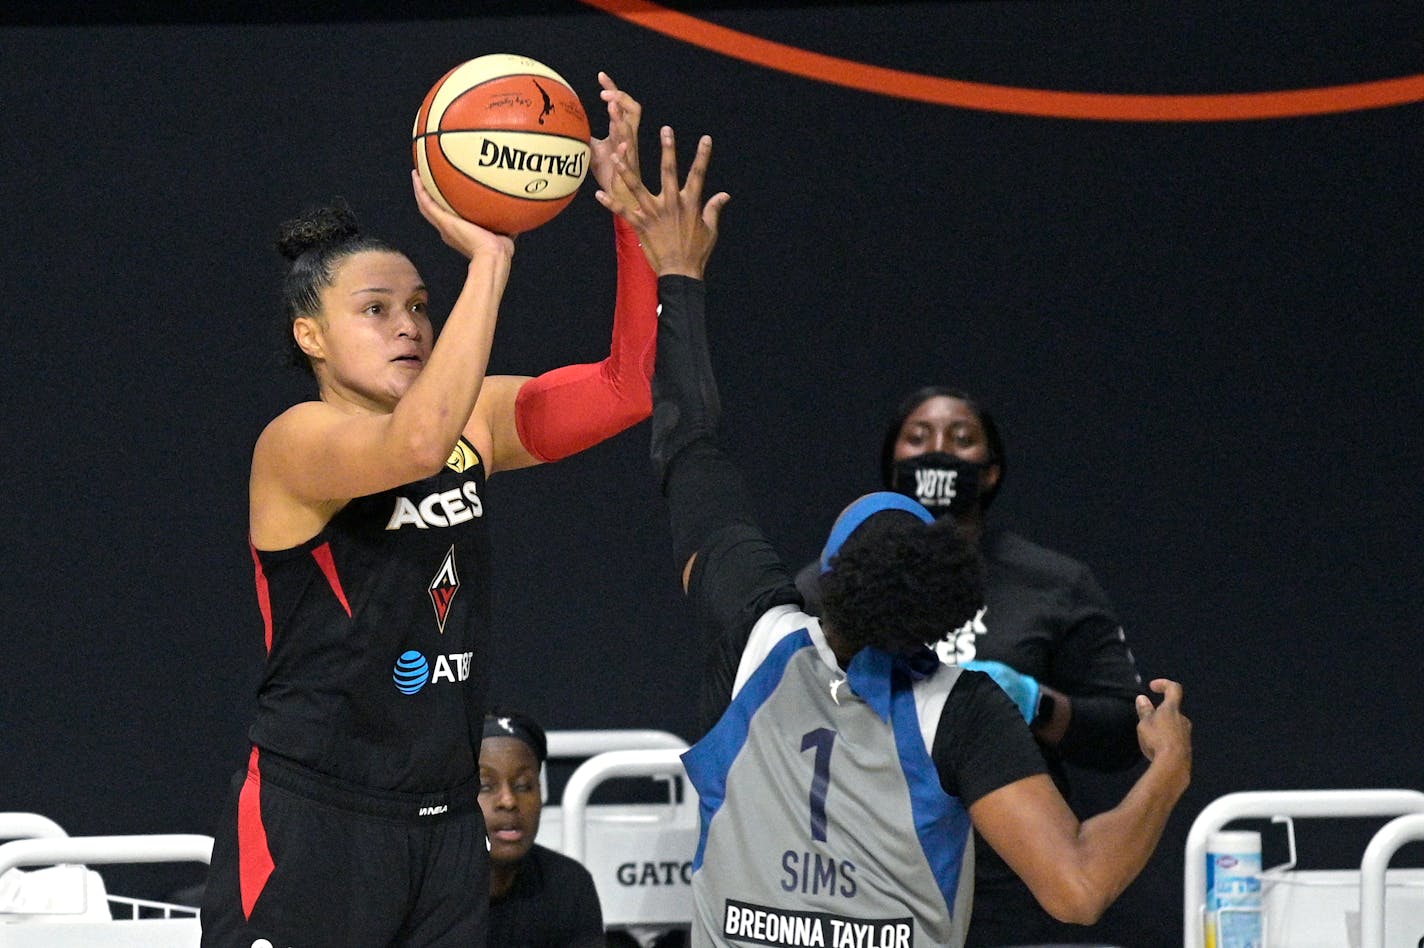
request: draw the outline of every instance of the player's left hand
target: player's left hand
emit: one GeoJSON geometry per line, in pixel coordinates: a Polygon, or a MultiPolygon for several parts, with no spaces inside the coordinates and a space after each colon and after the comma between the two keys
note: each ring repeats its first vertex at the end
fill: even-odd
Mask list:
{"type": "Polygon", "coordinates": [[[1188,782],[1191,774],[1191,721],[1182,713],[1183,687],[1178,683],[1168,679],[1155,679],[1148,684],[1151,690],[1163,695],[1161,703],[1154,707],[1152,700],[1146,695],[1137,695],[1136,708],[1139,720],[1137,731],[1140,747],[1147,760],[1155,761],[1161,757],[1173,764],[1188,782]]]}
{"type": "Polygon", "coordinates": [[[1036,714],[1041,688],[1040,683],[1033,677],[1019,672],[1004,663],[993,661],[973,661],[965,663],[962,667],[983,672],[989,675],[1014,702],[1027,722],[1031,722],[1036,714]]]}
{"type": "Polygon", "coordinates": [[[702,195],[712,148],[711,136],[702,136],[684,182],[679,184],[675,138],[672,128],[664,125],[660,131],[661,150],[660,173],[661,191],[654,196],[620,156],[613,156],[618,179],[627,190],[626,198],[602,188],[594,194],[602,205],[628,222],[637,233],[650,264],[659,276],[682,275],[701,280],[717,236],[720,213],[730,197],[726,192],[719,192],[703,203],[702,195]]]}
{"type": "Polygon", "coordinates": [[[600,71],[598,77],[601,87],[600,98],[606,103],[609,123],[607,137],[590,139],[591,155],[591,170],[599,189],[616,194],[621,203],[628,203],[630,198],[625,186],[619,178],[614,162],[615,155],[624,162],[632,176],[641,178],[638,139],[642,107],[631,95],[619,89],[608,74],[600,71]]]}

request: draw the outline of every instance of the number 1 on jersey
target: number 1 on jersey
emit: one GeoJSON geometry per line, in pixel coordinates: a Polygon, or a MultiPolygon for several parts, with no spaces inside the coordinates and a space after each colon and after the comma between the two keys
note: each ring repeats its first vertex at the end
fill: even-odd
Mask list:
{"type": "Polygon", "coordinates": [[[813,840],[826,842],[826,812],[825,807],[828,788],[830,759],[836,731],[826,728],[817,728],[802,736],[801,751],[815,748],[812,780],[809,794],[810,816],[810,827],[813,840]]]}

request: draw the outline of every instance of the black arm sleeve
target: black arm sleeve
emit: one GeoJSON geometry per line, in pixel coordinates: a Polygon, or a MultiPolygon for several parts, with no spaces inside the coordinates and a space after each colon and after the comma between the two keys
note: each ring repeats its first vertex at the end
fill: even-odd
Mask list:
{"type": "Polygon", "coordinates": [[[783,604],[799,604],[799,597],[782,560],[754,523],[744,522],[729,525],[708,538],[695,561],[687,591],[696,611],[699,630],[705,642],[706,660],[699,699],[699,737],[714,725],[731,700],[731,692],[742,653],[756,621],[772,607],[783,604]]]}
{"type": "Polygon", "coordinates": [[[1082,568],[1067,591],[1067,626],[1056,646],[1050,685],[1069,695],[1072,705],[1070,724],[1057,750],[1064,759],[1076,765],[1103,771],[1124,769],[1142,761],[1136,734],[1135,696],[1142,691],[1141,680],[1120,624],[1105,593],[1087,568],[1082,568]]]}
{"type": "Polygon", "coordinates": [[[668,465],[682,448],[701,437],[714,437],[720,420],[720,402],[705,334],[705,283],[690,277],[674,275],[659,278],[659,319],[654,376],[651,381],[653,416],[651,431],[651,458],[658,473],[665,480],[668,465]]]}
{"type": "Polygon", "coordinates": [[[704,321],[705,296],[701,282],[685,277],[664,277],[658,280],[661,306],[653,391],[654,409],[651,454],[668,502],[675,564],[680,572],[689,558],[696,556],[687,588],[707,647],[708,661],[700,704],[700,724],[705,731],[727,706],[741,652],[757,619],[775,604],[800,602],[787,568],[756,525],[742,477],[717,443],[716,432],[720,411],[706,347],[704,321]]]}
{"type": "Polygon", "coordinates": [[[995,790],[1021,779],[1048,772],[1043,756],[1015,704],[986,673],[965,669],[950,691],[942,711],[933,746],[932,756],[945,792],[961,799],[966,807],[995,790]]]}

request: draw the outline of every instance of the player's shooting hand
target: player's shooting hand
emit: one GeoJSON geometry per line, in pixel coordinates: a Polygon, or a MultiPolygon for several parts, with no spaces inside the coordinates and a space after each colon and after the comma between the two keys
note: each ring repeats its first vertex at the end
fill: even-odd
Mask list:
{"type": "Polygon", "coordinates": [[[514,251],[514,242],[512,236],[495,233],[461,218],[442,207],[427,191],[417,171],[412,170],[411,175],[417,204],[421,213],[436,229],[446,243],[471,260],[480,253],[512,259],[514,251]]]}

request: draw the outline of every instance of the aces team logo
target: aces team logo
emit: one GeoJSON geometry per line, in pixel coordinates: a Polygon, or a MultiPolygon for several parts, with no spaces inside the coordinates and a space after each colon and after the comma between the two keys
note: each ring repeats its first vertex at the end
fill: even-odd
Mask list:
{"type": "Polygon", "coordinates": [[[446,467],[457,473],[461,473],[479,466],[479,459],[477,454],[462,438],[456,443],[452,452],[446,463],[446,467]]]}
{"type": "MultiPolygon", "coordinates": [[[[478,491],[477,481],[472,479],[464,482],[457,487],[431,493],[418,500],[401,495],[395,496],[392,511],[385,530],[396,531],[408,525],[421,529],[454,527],[483,516],[483,503],[478,491]]],[[[464,440],[457,443],[446,463],[447,469],[462,474],[477,469],[480,465],[479,457],[464,440]]]]}
{"type": "Polygon", "coordinates": [[[452,545],[443,560],[428,588],[429,593],[435,612],[439,631],[443,634],[451,605],[460,585],[454,557],[454,546],[452,545]]]}

